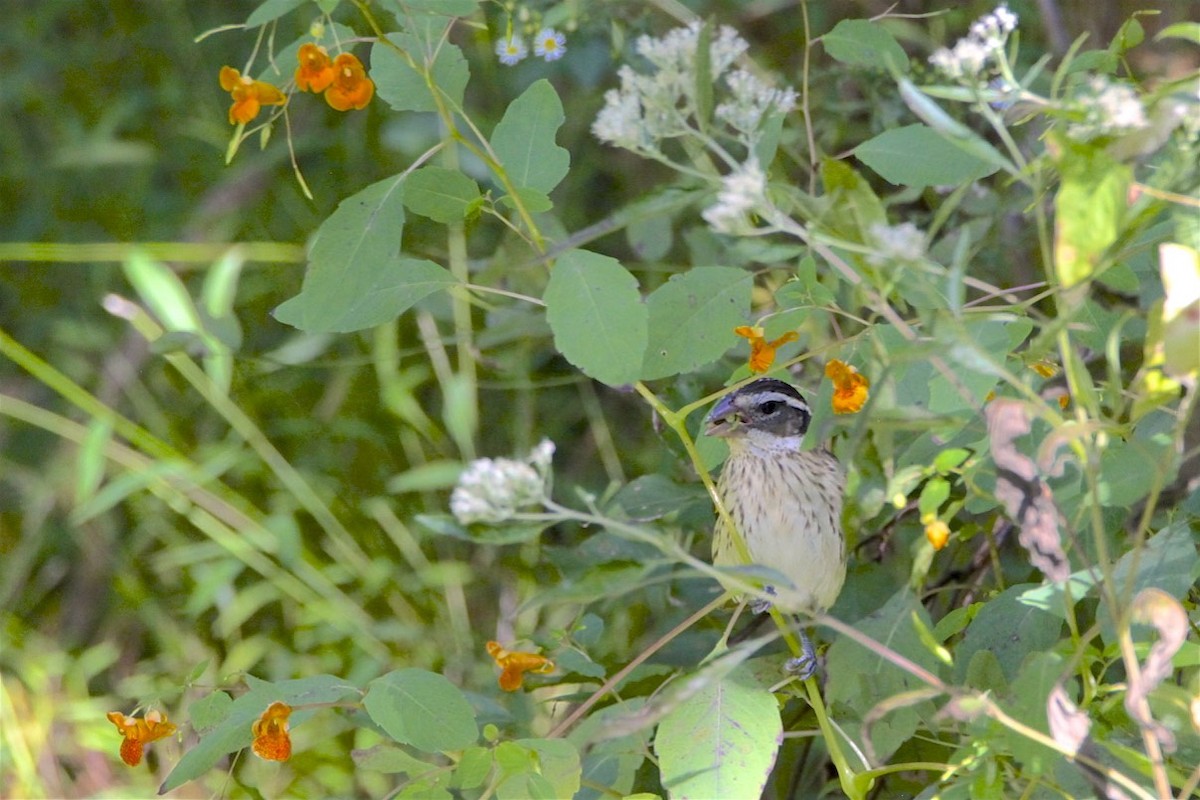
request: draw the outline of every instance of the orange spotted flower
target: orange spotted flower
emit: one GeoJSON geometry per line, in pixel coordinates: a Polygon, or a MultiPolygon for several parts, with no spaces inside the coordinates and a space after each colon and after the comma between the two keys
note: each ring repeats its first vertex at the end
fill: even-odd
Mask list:
{"type": "Polygon", "coordinates": [[[231,93],[233,101],[229,111],[229,120],[231,124],[247,124],[259,114],[262,105],[282,105],[286,103],[286,97],[279,89],[268,83],[252,79],[248,76],[242,76],[237,69],[225,65],[220,72],[219,79],[222,89],[231,93]]]}
{"type": "Polygon", "coordinates": [[[143,718],[128,716],[116,711],[107,713],[107,717],[118,729],[124,738],[119,750],[121,759],[132,768],[141,762],[145,744],[173,735],[177,730],[176,726],[168,721],[166,716],[155,710],[147,711],[143,718]]]}
{"type": "Polygon", "coordinates": [[[316,93],[325,91],[334,81],[337,75],[336,71],[326,49],[313,43],[305,43],[299,49],[298,54],[299,66],[295,73],[295,80],[298,88],[302,91],[309,91],[316,93]]]}
{"type": "Polygon", "coordinates": [[[265,760],[286,761],[290,757],[292,748],[289,732],[288,719],[292,711],[291,706],[278,701],[271,704],[252,725],[253,740],[252,747],[254,753],[265,760]]]}
{"type": "Polygon", "coordinates": [[[373,82],[368,78],[364,67],[357,57],[349,53],[340,53],[333,62],[334,79],[325,91],[324,95],[327,102],[334,110],[345,111],[352,109],[360,109],[366,106],[373,97],[375,87],[373,82]]]}
{"type": "Polygon", "coordinates": [[[836,414],[856,413],[863,407],[869,395],[869,380],[852,366],[835,359],[826,364],[825,373],[834,383],[834,393],[832,399],[832,408],[836,414]]]}
{"type": "Polygon", "coordinates": [[[790,331],[775,340],[768,342],[764,339],[764,329],[760,326],[738,326],[733,330],[736,335],[746,338],[750,341],[751,353],[748,366],[752,373],[761,374],[769,370],[775,359],[777,349],[784,344],[799,339],[798,334],[794,331],[790,331]]]}
{"type": "Polygon", "coordinates": [[[545,674],[553,671],[555,667],[552,661],[538,654],[525,652],[512,652],[505,650],[497,641],[489,641],[486,645],[487,652],[502,669],[498,684],[504,691],[513,692],[522,687],[524,673],[545,674]]]}

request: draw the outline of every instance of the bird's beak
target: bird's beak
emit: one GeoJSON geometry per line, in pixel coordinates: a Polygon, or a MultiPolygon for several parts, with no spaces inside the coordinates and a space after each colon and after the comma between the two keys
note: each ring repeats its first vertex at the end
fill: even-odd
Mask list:
{"type": "Polygon", "coordinates": [[[727,397],[721,400],[708,416],[704,433],[708,436],[722,438],[730,436],[741,426],[742,421],[727,397]]]}

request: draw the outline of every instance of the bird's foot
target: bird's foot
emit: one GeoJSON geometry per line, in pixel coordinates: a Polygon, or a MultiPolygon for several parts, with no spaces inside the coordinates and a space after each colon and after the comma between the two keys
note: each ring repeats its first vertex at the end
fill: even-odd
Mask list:
{"type": "Polygon", "coordinates": [[[811,641],[802,630],[800,633],[801,655],[785,662],[785,671],[796,675],[799,680],[805,681],[816,672],[817,664],[817,657],[811,641]]]}
{"type": "MultiPolygon", "coordinates": [[[[762,614],[767,612],[772,608],[773,604],[771,600],[764,598],[757,598],[751,602],[750,608],[754,614],[762,614]]],[[[763,588],[763,592],[771,596],[775,596],[776,592],[773,586],[768,585],[763,588]]]]}

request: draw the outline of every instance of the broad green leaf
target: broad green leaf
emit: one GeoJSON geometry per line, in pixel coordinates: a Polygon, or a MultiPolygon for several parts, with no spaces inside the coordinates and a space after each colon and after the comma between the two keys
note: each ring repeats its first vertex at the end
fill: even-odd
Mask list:
{"type": "Polygon", "coordinates": [[[435,166],[427,166],[413,172],[406,181],[403,200],[406,207],[411,211],[442,223],[449,223],[463,220],[480,197],[479,186],[462,172],[435,166]]]}
{"type": "Polygon", "coordinates": [[[351,753],[356,768],[390,774],[404,774],[415,778],[434,770],[442,769],[439,766],[417,759],[401,748],[391,745],[383,744],[364,750],[356,750],[351,753]]]}
{"type": "Polygon", "coordinates": [[[647,309],[640,296],[635,279],[616,259],[582,250],[574,250],[560,257],[553,269],[543,298],[547,306],[546,316],[554,335],[555,346],[566,359],[592,378],[612,386],[628,384],[638,379],[647,340],[647,309]]]}
{"type": "Polygon", "coordinates": [[[569,152],[555,143],[555,134],[565,119],[561,101],[550,83],[543,79],[532,84],[525,92],[511,103],[492,134],[491,144],[514,186],[533,189],[547,194],[557,186],[568,171],[570,160],[569,152]]]}
{"type": "Polygon", "coordinates": [[[244,24],[246,28],[255,28],[283,16],[310,1],[308,0],[266,0],[253,11],[244,24]]]}
{"type": "Polygon", "coordinates": [[[845,65],[907,71],[909,66],[907,54],[887,29],[877,23],[863,19],[849,19],[841,21],[820,39],[831,57],[845,65]]]}
{"type": "MultiPolygon", "coordinates": [[[[1016,719],[1046,735],[1050,734],[1047,718],[1047,698],[1056,683],[1063,678],[1063,657],[1057,653],[1042,652],[1034,654],[1025,660],[1015,680],[1011,682],[1010,689],[1001,700],[1002,707],[1016,719]]],[[[1050,772],[1062,758],[1060,754],[1030,738],[1006,729],[1002,729],[1014,756],[1034,776],[1050,772]]]]}
{"type": "Polygon", "coordinates": [[[403,50],[412,60],[412,65],[386,42],[380,41],[371,48],[370,76],[375,83],[378,96],[398,111],[437,111],[438,105],[429,87],[435,85],[453,109],[461,107],[465,88],[469,80],[469,67],[459,48],[446,42],[438,41],[433,48],[424,40],[409,33],[393,33],[386,37],[389,42],[403,50]],[[430,73],[428,84],[425,76],[430,73]]]}
{"type": "Polygon", "coordinates": [[[649,380],[689,372],[720,357],[737,341],[732,329],[746,323],[753,284],[751,272],[727,267],[697,267],[675,276],[651,294],[647,300],[649,315],[649,338],[640,377],[649,380]]]}
{"type": "MultiPolygon", "coordinates": [[[[317,675],[307,678],[271,683],[247,676],[248,691],[233,701],[223,722],[201,737],[200,742],[187,751],[161,786],[159,792],[163,794],[199,777],[210,770],[222,758],[230,753],[249,746],[252,740],[251,725],[272,702],[281,701],[293,706],[335,703],[360,696],[357,688],[334,676],[328,675],[317,675]]],[[[319,711],[314,708],[295,710],[288,721],[293,729],[319,711]]]]}
{"type": "MultiPolygon", "coordinates": [[[[828,652],[826,698],[829,705],[842,704],[856,713],[858,723],[851,718],[841,722],[853,728],[861,728],[861,720],[877,703],[895,695],[925,688],[926,683],[889,661],[863,649],[859,643],[845,637],[836,637],[828,652]]],[[[895,593],[883,606],[854,623],[855,628],[934,674],[940,674],[941,662],[921,641],[914,623],[914,615],[928,628],[932,628],[928,613],[908,588],[895,593]]],[[[878,759],[885,759],[918,730],[920,706],[898,707],[873,723],[870,732],[878,759]]]]}
{"type": "Polygon", "coordinates": [[[189,705],[187,714],[188,720],[196,733],[202,735],[206,734],[218,725],[226,720],[231,713],[234,701],[226,691],[215,691],[189,705]]]}
{"type": "Polygon", "coordinates": [[[350,332],[389,322],[429,295],[454,285],[456,281],[448,271],[431,261],[405,258],[395,258],[381,265],[375,276],[358,275],[346,276],[359,278],[357,296],[347,297],[347,292],[330,292],[325,296],[315,288],[303,290],[301,294],[279,306],[273,314],[279,321],[310,332],[350,332]]]}
{"type": "Polygon", "coordinates": [[[516,739],[515,743],[535,753],[538,774],[551,786],[553,791],[552,798],[573,798],[580,787],[581,767],[579,753],[574,744],[564,739],[526,739],[516,739]]]}
{"type": "Polygon", "coordinates": [[[426,752],[437,752],[462,749],[473,744],[479,736],[474,713],[464,694],[442,675],[424,670],[410,668],[393,671],[371,682],[364,700],[364,707],[371,719],[396,741],[426,752]]]}
{"type": "Polygon", "coordinates": [[[1000,165],[969,151],[962,141],[943,136],[925,125],[915,124],[884,132],[861,144],[853,151],[855,156],[890,183],[907,186],[958,185],[982,178],[996,172],[1000,165]]]}
{"type": "Polygon", "coordinates": [[[1127,194],[1132,175],[1132,168],[1115,160],[1101,148],[1088,145],[1078,145],[1060,138],[1058,164],[1061,174],[1061,184],[1055,199],[1055,270],[1062,287],[1067,288],[1089,279],[1107,248],[1119,238],[1121,220],[1127,205],[1127,194]]]}
{"type": "Polygon", "coordinates": [[[1047,650],[1058,640],[1062,627],[1062,620],[1054,615],[1023,603],[1022,595],[1033,587],[1027,583],[1010,587],[983,605],[969,626],[955,654],[958,677],[961,681],[972,656],[979,650],[989,650],[996,657],[1007,679],[1011,681],[1016,677],[1023,661],[1030,654],[1047,650]]]}
{"type": "Polygon", "coordinates": [[[655,473],[650,475],[640,476],[621,488],[613,498],[612,503],[632,519],[643,520],[657,519],[667,514],[680,511],[689,504],[695,502],[708,502],[705,492],[696,485],[681,486],[663,475],[655,473]]]}
{"type": "Polygon", "coordinates": [[[309,265],[300,294],[279,306],[273,313],[279,321],[310,332],[349,332],[388,322],[428,295],[456,283],[449,272],[430,261],[403,258],[398,255],[402,237],[404,220],[402,177],[396,176],[376,183],[341,202],[336,210],[319,228],[309,244],[309,265]]]}
{"type": "Polygon", "coordinates": [[[778,703],[773,694],[744,675],[747,668],[743,665],[732,673],[708,684],[667,713],[659,725],[654,744],[659,761],[661,781],[672,797],[721,798],[759,798],[774,765],[782,737],[782,726],[778,703]]]}
{"type": "Polygon", "coordinates": [[[386,4],[395,6],[402,14],[398,17],[402,23],[413,13],[434,14],[446,16],[466,16],[471,14],[477,7],[479,0],[391,0],[386,4]]]}
{"type": "Polygon", "coordinates": [[[456,788],[471,789],[482,785],[491,771],[494,759],[490,748],[478,746],[474,746],[465,749],[455,769],[454,779],[456,788]]]}

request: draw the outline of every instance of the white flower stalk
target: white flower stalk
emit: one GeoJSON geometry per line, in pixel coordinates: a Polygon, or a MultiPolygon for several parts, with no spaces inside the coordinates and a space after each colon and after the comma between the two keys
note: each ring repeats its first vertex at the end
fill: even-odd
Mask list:
{"type": "Polygon", "coordinates": [[[548,498],[548,483],[552,458],[555,448],[554,443],[546,439],[537,445],[525,461],[503,458],[484,458],[473,461],[461,475],[450,499],[450,511],[461,525],[479,522],[494,524],[510,520],[521,508],[543,504],[548,498]]]}
{"type": "Polygon", "coordinates": [[[895,226],[877,223],[872,225],[868,232],[875,250],[867,259],[870,264],[878,266],[894,262],[916,262],[923,258],[926,252],[925,235],[917,226],[908,221],[895,226]]]}
{"type": "Polygon", "coordinates": [[[1083,119],[1068,126],[1067,133],[1071,138],[1084,142],[1104,136],[1119,136],[1146,128],[1150,123],[1141,100],[1135,90],[1129,85],[1110,82],[1106,77],[1096,76],[1087,83],[1076,97],[1072,105],[1074,109],[1083,113],[1083,119]]]}
{"type": "Polygon", "coordinates": [[[754,156],[722,179],[722,188],[718,194],[716,203],[702,212],[702,216],[716,232],[735,235],[752,232],[755,226],[750,218],[751,213],[766,202],[766,177],[754,156]]]}
{"type": "MultiPolygon", "coordinates": [[[[695,119],[699,106],[696,94],[696,55],[701,29],[699,21],[673,30],[662,37],[641,36],[637,41],[635,50],[651,64],[648,71],[640,72],[627,65],[619,69],[620,88],[606,92],[605,102],[592,127],[593,134],[601,141],[650,155],[658,155],[662,140],[697,134],[702,125],[695,119]]],[[[737,70],[722,78],[750,45],[731,28],[723,25],[713,33],[709,50],[710,78],[720,94],[714,120],[725,123],[733,137],[750,147],[756,141],[758,128],[770,110],[789,111],[796,105],[795,90],[773,88],[743,70],[737,70]]]]}
{"type": "Polygon", "coordinates": [[[971,25],[969,35],[958,40],[953,48],[940,48],[929,58],[929,62],[951,80],[975,84],[987,65],[1002,51],[1010,34],[1017,27],[1018,19],[1003,3],[991,13],[977,20],[971,25]]]}

